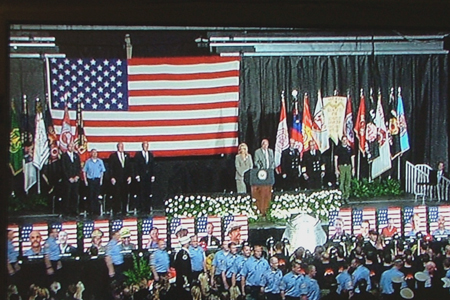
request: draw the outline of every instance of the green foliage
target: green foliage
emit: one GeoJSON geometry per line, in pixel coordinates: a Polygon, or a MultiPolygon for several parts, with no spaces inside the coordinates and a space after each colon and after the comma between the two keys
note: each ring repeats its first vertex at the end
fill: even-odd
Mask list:
{"type": "Polygon", "coordinates": [[[147,280],[151,279],[152,277],[151,269],[149,263],[147,259],[143,257],[139,257],[134,254],[133,255],[133,266],[134,267],[129,270],[123,272],[127,278],[125,283],[129,285],[134,284],[140,284],[144,279],[147,280]]]}
{"type": "Polygon", "coordinates": [[[40,212],[44,212],[48,210],[49,200],[47,195],[39,194],[35,194],[31,195],[26,195],[22,196],[10,195],[8,202],[8,212],[11,213],[18,212],[22,213],[27,212],[31,212],[35,213],[40,212]]]}
{"type": "Polygon", "coordinates": [[[400,196],[404,194],[399,181],[394,179],[378,179],[371,182],[365,178],[360,180],[352,179],[351,186],[351,198],[369,198],[387,196],[400,196]]]}

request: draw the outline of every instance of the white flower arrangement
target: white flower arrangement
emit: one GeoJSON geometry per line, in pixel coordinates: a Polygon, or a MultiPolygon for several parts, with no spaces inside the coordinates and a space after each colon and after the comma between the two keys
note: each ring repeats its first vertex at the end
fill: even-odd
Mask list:
{"type": "Polygon", "coordinates": [[[341,205],[342,193],[338,190],[321,190],[323,191],[314,192],[308,195],[302,192],[282,193],[274,195],[273,199],[269,208],[269,219],[276,221],[285,221],[294,215],[305,212],[318,218],[323,221],[328,220],[329,212],[338,209],[341,205]]]}
{"type": "MultiPolygon", "coordinates": [[[[260,215],[260,211],[256,208],[256,200],[249,195],[211,196],[200,195],[192,196],[178,195],[165,201],[165,206],[166,216],[170,218],[183,216],[196,217],[211,215],[215,215],[223,217],[230,214],[237,215],[241,214],[248,216],[250,222],[256,221],[260,215]]],[[[340,190],[323,190],[308,194],[301,192],[294,192],[274,193],[267,216],[271,221],[285,221],[295,215],[301,213],[305,212],[318,218],[323,221],[328,220],[329,211],[337,210],[341,205],[342,196],[340,190]]]]}
{"type": "Polygon", "coordinates": [[[215,215],[223,217],[230,214],[237,215],[246,215],[249,219],[249,221],[253,221],[257,220],[259,213],[255,204],[256,199],[252,199],[250,195],[244,196],[241,195],[237,196],[223,196],[223,195],[215,197],[202,195],[194,196],[178,195],[165,201],[165,208],[166,216],[170,218],[175,217],[187,216],[191,217],[193,216],[198,217],[210,215],[215,215]]]}

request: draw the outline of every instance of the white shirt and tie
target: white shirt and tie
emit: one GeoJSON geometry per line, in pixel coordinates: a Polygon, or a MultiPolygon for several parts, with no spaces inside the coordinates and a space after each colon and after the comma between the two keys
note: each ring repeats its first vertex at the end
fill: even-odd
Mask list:
{"type": "Polygon", "coordinates": [[[124,168],[124,161],[125,163],[124,153],[122,152],[118,152],[118,156],[121,163],[122,168],[124,168]]]}

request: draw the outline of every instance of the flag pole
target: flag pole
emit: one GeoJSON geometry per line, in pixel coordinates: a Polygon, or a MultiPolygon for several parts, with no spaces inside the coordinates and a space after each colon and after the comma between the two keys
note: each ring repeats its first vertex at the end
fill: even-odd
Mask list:
{"type": "MultiPolygon", "coordinates": [[[[41,173],[39,168],[35,168],[37,169],[37,194],[40,195],[41,193],[41,188],[40,173],[41,173]]],[[[37,115],[39,110],[41,109],[40,102],[39,98],[37,96],[35,103],[35,114],[37,115]]],[[[37,127],[37,124],[34,125],[37,127]]],[[[36,144],[33,146],[36,147],[36,144]]]]}

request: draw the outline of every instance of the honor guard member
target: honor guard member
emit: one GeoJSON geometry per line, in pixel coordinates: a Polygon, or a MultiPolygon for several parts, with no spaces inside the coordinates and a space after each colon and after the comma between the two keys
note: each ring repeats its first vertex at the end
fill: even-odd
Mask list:
{"type": "Polygon", "coordinates": [[[306,296],[307,292],[306,286],[304,285],[305,281],[304,275],[301,272],[301,266],[299,262],[295,260],[292,263],[292,271],[283,276],[281,283],[281,298],[284,300],[298,300],[302,296],[306,296]]]}
{"type": "Polygon", "coordinates": [[[161,238],[158,242],[158,248],[151,254],[150,259],[150,265],[155,282],[162,281],[166,281],[170,265],[170,258],[168,253],[166,250],[166,242],[161,238]]]}
{"type": "Polygon", "coordinates": [[[198,280],[198,276],[203,272],[206,273],[206,258],[205,253],[202,247],[199,246],[198,237],[197,235],[192,235],[191,240],[189,248],[189,252],[191,261],[192,271],[192,276],[194,280],[198,280]]]}
{"type": "Polygon", "coordinates": [[[316,144],[314,140],[309,141],[309,150],[303,154],[302,166],[302,170],[303,176],[307,183],[308,189],[320,189],[322,186],[322,179],[325,175],[325,165],[322,161],[320,150],[316,149],[316,144]]]}
{"type": "Polygon", "coordinates": [[[366,282],[366,291],[370,291],[371,289],[371,285],[370,272],[368,268],[363,265],[362,261],[363,260],[358,258],[354,258],[351,263],[351,266],[354,270],[352,274],[352,282],[355,289],[354,288],[355,293],[359,293],[361,292],[358,286],[358,282],[363,278],[366,282]]]}
{"type": "Polygon", "coordinates": [[[281,160],[282,176],[285,182],[285,188],[289,190],[293,189],[298,188],[299,184],[300,168],[300,154],[299,150],[295,146],[296,140],[291,138],[290,140],[290,144],[289,148],[282,151],[281,160]]]}
{"type": "Polygon", "coordinates": [[[225,270],[225,262],[226,258],[229,254],[229,250],[228,243],[230,242],[224,241],[222,243],[222,249],[215,253],[212,263],[211,270],[211,287],[223,286],[222,279],[221,275],[223,270],[225,270]]]}
{"type": "Polygon", "coordinates": [[[63,267],[60,260],[61,256],[61,251],[59,246],[57,242],[59,229],[53,228],[49,232],[49,236],[44,245],[44,259],[46,270],[47,275],[49,275],[49,285],[55,280],[57,280],[57,272],[63,267]]]}
{"type": "Polygon", "coordinates": [[[266,259],[262,257],[262,246],[256,245],[254,248],[253,255],[245,262],[241,271],[241,287],[244,292],[243,295],[244,296],[248,294],[248,299],[259,299],[261,295],[261,289],[263,285],[262,278],[263,274],[270,271],[270,267],[266,259]]]}
{"type": "Polygon", "coordinates": [[[122,272],[124,260],[123,253],[121,252],[120,237],[120,232],[118,231],[113,232],[111,240],[108,243],[106,247],[105,257],[105,261],[107,266],[110,279],[113,279],[120,283],[123,275],[122,272]]]}
{"type": "Polygon", "coordinates": [[[225,261],[225,265],[221,275],[222,276],[223,288],[228,291],[230,287],[234,285],[232,283],[233,267],[235,262],[238,258],[238,253],[237,255],[238,249],[236,243],[232,242],[230,242],[228,248],[229,246],[229,253],[226,257],[225,261]]]}
{"type": "Polygon", "coordinates": [[[190,238],[186,236],[179,238],[179,241],[182,248],[176,253],[174,261],[174,265],[176,272],[176,283],[177,289],[179,293],[180,299],[187,299],[189,295],[190,285],[192,281],[192,269],[190,256],[189,251],[190,238]]]}
{"type": "Polygon", "coordinates": [[[306,295],[308,300],[319,300],[320,296],[320,289],[319,285],[317,281],[314,277],[316,276],[317,272],[316,267],[313,265],[309,265],[308,268],[308,274],[309,275],[305,276],[305,280],[304,284],[307,290],[307,295],[306,295]]]}
{"type": "Polygon", "coordinates": [[[400,270],[403,266],[403,261],[400,259],[396,259],[394,262],[394,266],[390,269],[383,272],[381,276],[380,283],[381,294],[385,300],[394,299],[398,298],[396,294],[395,295],[394,283],[401,282],[401,288],[405,288],[407,287],[406,283],[403,279],[404,275],[400,270]]]}
{"type": "Polygon", "coordinates": [[[232,276],[232,286],[237,286],[240,290],[242,286],[241,283],[241,271],[244,264],[248,259],[251,255],[251,249],[248,243],[249,242],[244,242],[242,246],[241,253],[234,262],[233,268],[232,271],[233,275],[232,276]]]}
{"type": "Polygon", "coordinates": [[[278,267],[278,259],[276,256],[272,256],[269,260],[270,267],[270,271],[263,274],[262,280],[263,284],[262,291],[264,293],[267,300],[281,300],[281,283],[283,276],[282,271],[278,267]]]}

